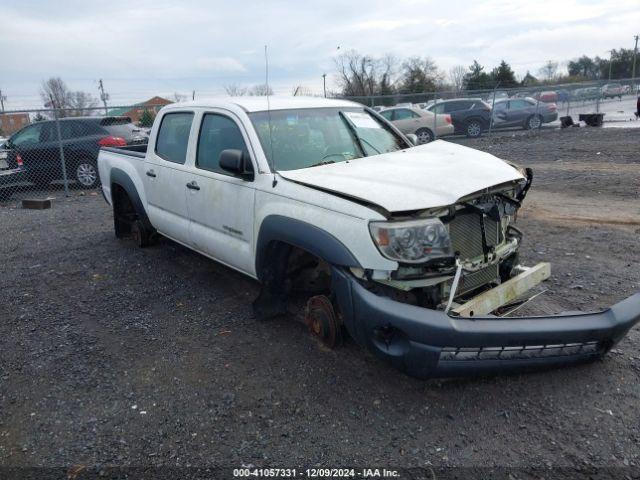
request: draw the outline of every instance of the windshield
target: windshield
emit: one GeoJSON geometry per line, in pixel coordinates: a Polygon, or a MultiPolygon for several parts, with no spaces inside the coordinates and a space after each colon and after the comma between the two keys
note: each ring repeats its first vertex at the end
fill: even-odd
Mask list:
{"type": "Polygon", "coordinates": [[[249,114],[266,156],[274,171],[294,170],[323,164],[343,161],[400,150],[409,147],[402,138],[362,108],[350,107],[346,108],[322,108],[300,109],[255,112],[249,114]],[[268,132],[271,124],[271,136],[268,132]]]}

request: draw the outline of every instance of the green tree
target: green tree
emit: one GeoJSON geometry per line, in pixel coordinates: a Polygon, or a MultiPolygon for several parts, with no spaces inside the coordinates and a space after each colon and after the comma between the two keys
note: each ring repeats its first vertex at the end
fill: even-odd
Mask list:
{"type": "Polygon", "coordinates": [[[508,63],[501,59],[500,65],[492,70],[491,76],[495,84],[502,88],[511,88],[517,86],[518,83],[515,77],[515,74],[508,63]]]}
{"type": "Polygon", "coordinates": [[[527,71],[521,82],[521,85],[526,87],[533,86],[537,85],[539,83],[536,77],[532,75],[529,71],[527,71]]]}
{"type": "Polygon", "coordinates": [[[476,59],[469,68],[469,72],[465,76],[464,80],[465,90],[480,90],[493,88],[494,84],[490,75],[484,72],[484,67],[479,64],[476,59]]]}
{"type": "MultiPolygon", "coordinates": [[[[588,80],[593,80],[598,78],[600,73],[599,62],[592,58],[586,55],[584,55],[576,59],[569,61],[567,66],[569,75],[576,77],[581,77],[588,80]]],[[[596,58],[598,61],[601,60],[597,57],[596,58]]]]}
{"type": "Polygon", "coordinates": [[[419,93],[435,91],[438,82],[443,78],[439,72],[435,63],[429,58],[411,57],[402,64],[402,75],[400,80],[401,90],[407,93],[419,93]]]}
{"type": "Polygon", "coordinates": [[[142,114],[139,121],[139,125],[142,127],[147,127],[147,128],[152,126],[154,120],[154,116],[149,110],[145,109],[142,114]]]}

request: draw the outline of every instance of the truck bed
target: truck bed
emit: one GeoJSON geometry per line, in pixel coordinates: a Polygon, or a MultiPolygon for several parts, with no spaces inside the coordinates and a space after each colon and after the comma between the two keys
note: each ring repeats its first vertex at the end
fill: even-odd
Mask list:
{"type": "Polygon", "coordinates": [[[131,145],[123,147],[102,147],[101,150],[135,157],[144,158],[147,152],[148,144],[138,144],[136,145],[131,145]]]}

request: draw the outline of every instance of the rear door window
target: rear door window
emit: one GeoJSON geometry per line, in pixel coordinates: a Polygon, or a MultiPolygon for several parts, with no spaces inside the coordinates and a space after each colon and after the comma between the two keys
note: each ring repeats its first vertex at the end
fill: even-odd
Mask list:
{"type": "Polygon", "coordinates": [[[394,120],[404,120],[414,118],[420,116],[408,109],[398,109],[394,111],[394,120]]]}
{"type": "Polygon", "coordinates": [[[174,113],[168,113],[163,116],[157,137],[155,151],[158,156],[167,161],[179,164],[185,164],[189,137],[194,115],[192,112],[178,112],[174,113]]]}
{"type": "Polygon", "coordinates": [[[389,121],[392,120],[393,111],[391,110],[388,110],[380,112],[381,117],[382,116],[389,121]]]}

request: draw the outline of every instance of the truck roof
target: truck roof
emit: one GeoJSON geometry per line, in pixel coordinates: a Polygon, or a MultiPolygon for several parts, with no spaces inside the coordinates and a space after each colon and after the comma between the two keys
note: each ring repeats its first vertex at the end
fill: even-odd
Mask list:
{"type": "Polygon", "coordinates": [[[222,97],[175,103],[163,107],[164,110],[188,107],[222,107],[237,106],[248,112],[266,111],[268,109],[275,110],[333,107],[362,107],[362,105],[354,102],[338,99],[329,99],[318,97],[298,97],[276,96],[269,96],[269,105],[266,96],[244,96],[240,97],[222,97]]]}

